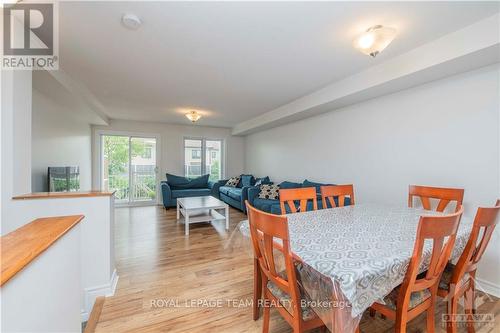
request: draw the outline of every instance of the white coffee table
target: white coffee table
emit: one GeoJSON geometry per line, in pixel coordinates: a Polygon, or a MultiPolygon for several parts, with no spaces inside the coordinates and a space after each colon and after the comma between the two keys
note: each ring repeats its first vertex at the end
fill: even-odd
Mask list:
{"type": "Polygon", "coordinates": [[[177,223],[181,222],[180,217],[181,212],[184,217],[185,231],[185,235],[189,235],[189,224],[204,222],[210,222],[218,220],[225,220],[226,230],[229,230],[229,206],[221,200],[211,196],[203,196],[199,197],[195,197],[177,198],[177,223]],[[217,210],[224,210],[224,215],[223,215],[217,210]]]}

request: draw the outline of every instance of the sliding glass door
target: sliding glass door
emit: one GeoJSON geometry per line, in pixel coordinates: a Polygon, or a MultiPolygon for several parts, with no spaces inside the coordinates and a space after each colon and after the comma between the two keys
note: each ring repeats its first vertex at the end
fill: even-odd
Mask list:
{"type": "Polygon", "coordinates": [[[115,135],[101,135],[101,141],[102,163],[102,189],[108,191],[115,191],[116,203],[120,204],[130,204],[151,203],[156,202],[157,194],[157,167],[156,144],[156,138],[115,135]]]}

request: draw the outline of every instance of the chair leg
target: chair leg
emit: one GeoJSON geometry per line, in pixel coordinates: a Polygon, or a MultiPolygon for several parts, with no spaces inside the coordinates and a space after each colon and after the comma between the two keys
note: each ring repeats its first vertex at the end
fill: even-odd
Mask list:
{"type": "Polygon", "coordinates": [[[260,315],[260,310],[259,305],[262,295],[262,282],[260,269],[258,261],[258,259],[254,258],[254,282],[253,303],[253,320],[258,320],[258,319],[260,315]]]}
{"type": "Polygon", "coordinates": [[[267,333],[269,332],[270,318],[270,305],[266,303],[268,303],[269,302],[264,302],[263,315],[263,327],[262,331],[263,333],[267,333]]]}
{"type": "Polygon", "coordinates": [[[475,303],[476,296],[475,279],[476,273],[475,271],[470,274],[471,278],[470,282],[471,284],[472,302],[472,310],[473,314],[476,314],[476,301],[475,303]]]}
{"type": "Polygon", "coordinates": [[[407,318],[407,314],[405,311],[401,310],[397,311],[396,310],[395,329],[395,333],[406,333],[407,318]]]}
{"type": "Polygon", "coordinates": [[[446,324],[447,329],[447,333],[456,333],[457,331],[457,327],[456,323],[455,318],[453,318],[456,313],[457,315],[458,307],[458,297],[454,296],[450,298],[452,299],[448,299],[447,306],[447,312],[449,319],[447,323],[446,324]]]}
{"type": "Polygon", "coordinates": [[[435,331],[435,320],[434,316],[435,312],[435,299],[433,299],[430,307],[427,309],[426,314],[426,323],[427,333],[434,333],[435,331]]]}
{"type": "Polygon", "coordinates": [[[474,294],[474,290],[471,288],[465,292],[465,312],[467,319],[467,332],[470,333],[475,333],[474,322],[474,305],[475,301],[474,294]]]}

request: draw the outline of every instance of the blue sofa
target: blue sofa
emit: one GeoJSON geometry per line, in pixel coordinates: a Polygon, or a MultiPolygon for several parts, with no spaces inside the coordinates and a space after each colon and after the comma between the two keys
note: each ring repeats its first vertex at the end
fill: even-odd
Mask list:
{"type": "MultiPolygon", "coordinates": [[[[279,200],[262,199],[258,197],[260,191],[260,187],[253,187],[249,189],[247,194],[249,203],[253,206],[258,209],[272,214],[281,215],[281,210],[279,200]]],[[[293,182],[285,181],[279,184],[281,190],[282,189],[316,187],[317,197],[317,203],[318,209],[323,209],[320,191],[320,187],[326,185],[333,185],[313,182],[306,180],[301,183],[297,183],[293,182]]],[[[312,210],[313,206],[312,202],[309,201],[307,205],[307,210],[312,210]]],[[[346,198],[345,205],[350,205],[350,201],[349,198],[346,198]]],[[[289,207],[285,206],[287,213],[290,213],[289,207]]],[[[334,201],[338,204],[337,198],[334,198],[334,201]]],[[[328,207],[326,208],[331,208],[329,203],[327,203],[328,207]]]]}
{"type": "MultiPolygon", "coordinates": [[[[221,180],[215,183],[212,189],[215,196],[229,205],[242,211],[246,214],[246,209],[245,202],[248,198],[248,189],[253,188],[257,180],[253,175],[240,175],[240,181],[236,187],[225,186],[228,180],[221,180]]],[[[261,180],[263,184],[267,184],[271,183],[268,177],[262,177],[261,180]]]]}
{"type": "Polygon", "coordinates": [[[177,198],[213,195],[214,197],[218,197],[218,194],[213,192],[214,184],[216,183],[208,181],[209,174],[193,179],[167,174],[167,180],[160,183],[162,194],[164,207],[167,209],[171,207],[176,207],[177,198]]]}

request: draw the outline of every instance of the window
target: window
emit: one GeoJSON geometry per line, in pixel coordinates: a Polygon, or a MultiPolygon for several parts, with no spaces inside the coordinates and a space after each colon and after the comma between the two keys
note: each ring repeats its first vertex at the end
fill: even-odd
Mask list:
{"type": "Polygon", "coordinates": [[[201,159],[201,150],[197,149],[193,149],[191,152],[192,154],[192,158],[195,159],[201,159]]]}
{"type": "Polygon", "coordinates": [[[189,178],[197,177],[206,174],[210,174],[209,179],[212,181],[216,181],[222,178],[223,165],[222,162],[222,140],[215,140],[202,138],[198,139],[185,138],[184,141],[184,164],[185,176],[189,178]]]}

